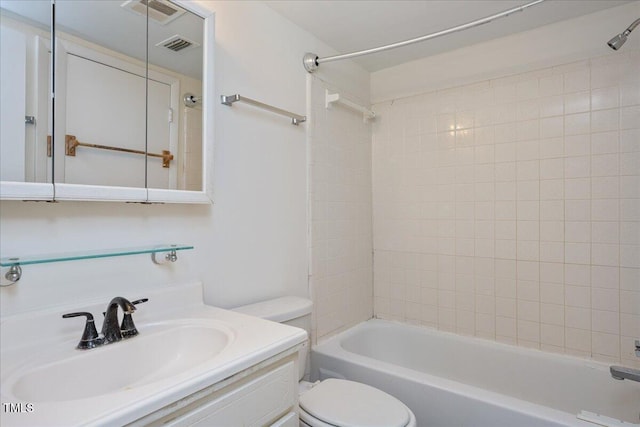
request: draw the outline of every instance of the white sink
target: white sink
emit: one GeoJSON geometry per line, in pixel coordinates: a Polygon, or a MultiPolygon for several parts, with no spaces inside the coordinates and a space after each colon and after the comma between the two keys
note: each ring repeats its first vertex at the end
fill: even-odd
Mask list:
{"type": "Polygon", "coordinates": [[[88,350],[76,349],[82,330],[82,321],[63,319],[62,314],[75,311],[85,311],[97,314],[103,311],[109,298],[86,302],[74,302],[66,306],[0,317],[0,401],[14,405],[15,411],[0,411],[0,426],[5,427],[29,427],[49,425],[95,427],[106,427],[129,424],[152,413],[170,408],[177,402],[199,393],[302,343],[308,338],[305,331],[276,323],[205,305],[202,284],[196,282],[166,287],[136,295],[125,295],[130,300],[149,297],[149,301],[137,310],[133,317],[140,335],[111,344],[88,350]]]}
{"type": "Polygon", "coordinates": [[[88,350],[74,350],[70,358],[68,351],[49,351],[45,348],[42,354],[34,361],[7,380],[12,395],[18,399],[30,402],[55,402],[82,399],[128,390],[184,373],[211,359],[225,349],[233,339],[233,334],[230,329],[212,322],[200,321],[174,321],[154,324],[140,327],[140,335],[122,341],[88,350]]]}

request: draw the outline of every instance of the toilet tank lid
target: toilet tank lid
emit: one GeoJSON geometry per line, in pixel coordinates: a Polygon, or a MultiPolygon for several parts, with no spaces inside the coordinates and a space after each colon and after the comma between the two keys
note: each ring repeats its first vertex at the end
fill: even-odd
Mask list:
{"type": "Polygon", "coordinates": [[[284,322],[308,315],[311,313],[313,302],[306,298],[291,296],[287,296],[238,307],[233,309],[234,311],[278,322],[284,322]]]}

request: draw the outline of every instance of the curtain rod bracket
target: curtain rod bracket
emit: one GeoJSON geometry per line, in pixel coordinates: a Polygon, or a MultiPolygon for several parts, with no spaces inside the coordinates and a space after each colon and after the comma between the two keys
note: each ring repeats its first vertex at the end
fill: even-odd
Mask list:
{"type": "Polygon", "coordinates": [[[303,65],[307,72],[312,73],[318,69],[318,65],[319,65],[318,61],[319,57],[315,54],[309,52],[304,55],[303,60],[303,65]]]}

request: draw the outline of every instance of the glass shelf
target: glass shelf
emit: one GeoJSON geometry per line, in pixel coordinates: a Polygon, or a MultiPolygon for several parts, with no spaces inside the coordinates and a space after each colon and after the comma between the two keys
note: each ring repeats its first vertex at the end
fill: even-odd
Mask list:
{"type": "Polygon", "coordinates": [[[55,254],[39,255],[19,257],[5,257],[0,259],[0,266],[6,267],[45,263],[59,262],[88,259],[124,256],[140,254],[151,254],[161,252],[168,252],[194,249],[195,246],[179,244],[166,244],[164,245],[157,245],[140,247],[113,249],[94,250],[88,251],[61,253],[55,254]]]}

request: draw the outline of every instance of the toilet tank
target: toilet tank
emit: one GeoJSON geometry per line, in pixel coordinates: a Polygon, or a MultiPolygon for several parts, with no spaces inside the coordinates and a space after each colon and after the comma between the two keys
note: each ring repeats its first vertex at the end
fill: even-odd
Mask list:
{"type": "Polygon", "coordinates": [[[311,333],[311,321],[312,301],[301,297],[287,296],[283,297],[264,301],[248,305],[237,307],[231,310],[241,313],[254,316],[303,329],[307,332],[308,338],[299,352],[299,381],[305,376],[310,356],[309,350],[310,344],[309,338],[311,333]]]}

